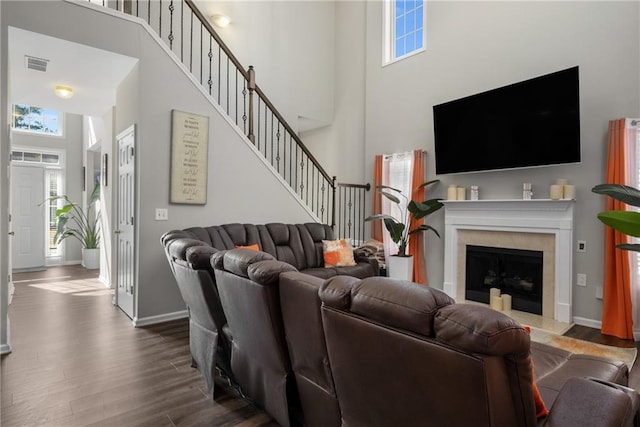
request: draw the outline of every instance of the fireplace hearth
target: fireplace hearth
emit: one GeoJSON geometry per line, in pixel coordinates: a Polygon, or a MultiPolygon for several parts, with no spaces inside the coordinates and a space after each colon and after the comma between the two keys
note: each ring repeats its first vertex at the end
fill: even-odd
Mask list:
{"type": "Polygon", "coordinates": [[[466,264],[465,299],[478,302],[489,303],[490,299],[490,288],[499,288],[503,294],[508,294],[512,296],[512,309],[541,315],[543,299],[543,252],[541,251],[470,245],[466,245],[466,264]]]}

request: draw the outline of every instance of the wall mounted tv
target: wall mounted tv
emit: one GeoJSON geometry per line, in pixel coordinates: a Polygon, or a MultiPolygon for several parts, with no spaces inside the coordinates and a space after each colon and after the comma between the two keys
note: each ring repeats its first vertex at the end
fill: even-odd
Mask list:
{"type": "Polygon", "coordinates": [[[483,171],[574,163],[581,162],[579,98],[579,75],[578,66],[460,99],[433,106],[434,125],[436,174],[445,174],[483,171]]]}

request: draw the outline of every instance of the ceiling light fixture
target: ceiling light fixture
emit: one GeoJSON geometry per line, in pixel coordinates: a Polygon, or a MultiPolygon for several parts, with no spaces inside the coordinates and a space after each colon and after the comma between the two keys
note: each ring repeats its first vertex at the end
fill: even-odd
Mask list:
{"type": "Polygon", "coordinates": [[[72,97],[73,95],[73,90],[70,86],[57,85],[55,88],[55,94],[59,97],[64,99],[68,99],[72,97]]]}
{"type": "Polygon", "coordinates": [[[231,20],[229,16],[222,14],[214,14],[212,17],[212,21],[214,25],[220,28],[225,28],[230,24],[231,20]]]}

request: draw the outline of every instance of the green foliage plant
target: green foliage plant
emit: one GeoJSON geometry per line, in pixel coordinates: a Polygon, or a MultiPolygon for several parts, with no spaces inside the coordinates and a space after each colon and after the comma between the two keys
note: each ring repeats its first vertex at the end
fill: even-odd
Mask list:
{"type": "MultiPolygon", "coordinates": [[[[440,236],[436,229],[431,226],[424,223],[413,229],[410,229],[410,222],[411,218],[418,220],[423,218],[435,212],[443,207],[441,200],[436,198],[423,201],[419,201],[411,200],[398,189],[383,185],[380,185],[375,188],[380,194],[395,204],[395,209],[397,209],[397,215],[377,214],[366,217],[364,221],[382,220],[390,234],[391,239],[398,247],[398,256],[407,257],[407,246],[410,235],[428,230],[433,231],[439,238],[440,236]]],[[[440,180],[432,180],[419,185],[415,190],[432,185],[440,180]]]]}
{"type": "Polygon", "coordinates": [[[95,204],[99,198],[100,192],[100,184],[96,184],[87,203],[87,211],[85,212],[80,205],[71,201],[68,196],[64,195],[55,196],[46,200],[53,202],[60,200],[64,200],[64,205],[56,210],[57,228],[54,239],[58,244],[67,238],[72,237],[81,242],[83,248],[88,249],[94,249],[99,248],[100,238],[100,212],[94,214],[95,204]]]}
{"type": "MultiPolygon", "coordinates": [[[[598,219],[606,225],[626,235],[636,237],[640,237],[640,212],[623,210],[612,210],[602,212],[597,215],[598,219]]],[[[592,192],[608,196],[632,206],[640,207],[640,191],[632,187],[620,184],[600,184],[592,188],[592,192]]],[[[624,250],[640,252],[640,244],[628,243],[615,246],[624,250]]]]}

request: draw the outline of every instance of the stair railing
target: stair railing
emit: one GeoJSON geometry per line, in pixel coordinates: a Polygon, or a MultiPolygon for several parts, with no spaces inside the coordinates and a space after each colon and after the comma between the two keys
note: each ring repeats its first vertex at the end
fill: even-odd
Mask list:
{"type": "Polygon", "coordinates": [[[256,83],[255,71],[251,65],[247,71],[219,36],[206,18],[191,0],[86,0],[96,4],[141,18],[151,27],[211,97],[227,114],[315,215],[320,221],[332,225],[338,237],[351,239],[355,243],[364,240],[365,192],[370,190],[370,185],[336,183],[335,177],[330,177],[291,127],[256,83]]]}

